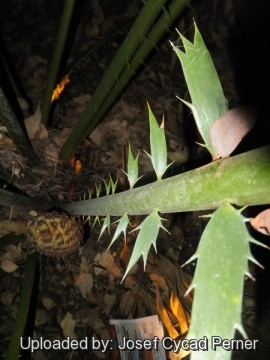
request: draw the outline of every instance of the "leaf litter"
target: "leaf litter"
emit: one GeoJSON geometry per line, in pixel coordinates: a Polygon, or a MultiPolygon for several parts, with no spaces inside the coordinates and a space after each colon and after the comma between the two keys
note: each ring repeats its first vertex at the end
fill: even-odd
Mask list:
{"type": "MultiPolygon", "coordinates": [[[[39,24],[39,31],[30,34],[17,31],[6,40],[15,59],[20,54],[18,69],[29,97],[33,102],[32,114],[24,101],[20,100],[28,134],[34,149],[43,162],[43,166],[32,170],[28,166],[25,159],[17,152],[15,144],[0,127],[0,163],[12,176],[14,185],[22,192],[41,200],[70,201],[83,197],[83,193],[110,174],[119,178],[122,188],[126,186],[122,171],[125,167],[125,151],[130,141],[134,156],[139,153],[139,174],[151,177],[153,171],[150,160],[143,150],[149,151],[149,133],[146,102],[148,100],[155,115],[160,123],[164,112],[169,159],[174,162],[173,171],[182,171],[182,164],[188,160],[189,153],[185,138],[185,123],[183,109],[174,95],[184,96],[186,92],[183,77],[178,70],[171,73],[172,52],[165,40],[160,50],[126,90],[102,121],[82,144],[76,153],[74,163],[62,162],[58,159],[59,150],[90,100],[103,72],[102,66],[111,60],[102,57],[95,68],[87,66],[67,85],[67,90],[58,100],[52,128],[47,129],[40,123],[39,102],[44,86],[58,22],[45,12],[36,16],[47,19],[39,24]],[[76,174],[75,163],[79,160],[83,166],[81,172],[76,174]]],[[[69,336],[74,339],[89,337],[108,340],[108,322],[110,318],[133,318],[157,313],[156,298],[156,286],[160,295],[159,301],[168,306],[171,291],[177,286],[177,294],[182,300],[183,290],[188,284],[179,284],[175,275],[181,271],[178,265],[184,262],[195,251],[202,223],[192,215],[184,219],[180,217],[171,219],[167,225],[172,237],[165,232],[159,234],[157,242],[158,254],[164,254],[165,258],[156,257],[151,250],[145,274],[140,260],[134,267],[132,274],[127,275],[124,284],[119,284],[126,269],[129,253],[123,246],[124,240],[120,237],[107,252],[111,239],[105,232],[98,243],[99,228],[91,230],[85,225],[86,238],[80,250],[62,259],[41,256],[39,272],[40,277],[34,338],[59,339],[69,336]]],[[[0,313],[1,320],[0,333],[5,340],[0,340],[0,353],[5,353],[13,326],[20,298],[20,289],[24,274],[26,249],[21,247],[21,257],[7,257],[8,251],[2,249],[1,266],[5,272],[0,281],[1,302],[0,313]]],[[[85,33],[74,45],[78,54],[92,41],[91,35],[105,35],[100,31],[116,21],[106,13],[106,22],[102,22],[104,14],[100,13],[101,1],[95,1],[96,17],[85,23],[85,33]]],[[[10,209],[0,209],[1,220],[13,222],[28,221],[29,215],[17,209],[10,214],[10,209]]],[[[138,12],[137,3],[133,1],[123,10],[119,10],[118,19],[134,19],[138,12]]],[[[55,359],[68,357],[66,352],[43,351],[33,355],[33,359],[55,359]]],[[[106,358],[102,352],[74,352],[72,358],[106,358]]],[[[129,248],[134,247],[134,237],[128,236],[127,243],[129,248]]],[[[31,16],[27,20],[31,23],[35,17],[31,16]]],[[[191,264],[188,270],[192,273],[193,269],[191,264]]],[[[0,235],[9,234],[10,229],[0,235]]],[[[219,35],[215,33],[216,42],[219,35]]]]}

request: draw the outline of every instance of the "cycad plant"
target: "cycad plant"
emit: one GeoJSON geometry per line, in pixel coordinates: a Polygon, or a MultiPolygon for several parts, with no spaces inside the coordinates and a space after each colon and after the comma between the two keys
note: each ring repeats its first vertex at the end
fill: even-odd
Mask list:
{"type": "MultiPolygon", "coordinates": [[[[242,216],[241,211],[247,206],[270,203],[269,181],[270,177],[269,160],[270,149],[268,145],[236,156],[229,157],[237,145],[254,124],[255,120],[251,109],[229,110],[226,100],[210,55],[196,26],[193,44],[181,36],[185,52],[172,45],[181,62],[190,93],[192,103],[184,102],[192,111],[205,146],[211,154],[214,161],[201,168],[163,180],[162,177],[167,168],[167,154],[163,122],[159,127],[150,108],[149,113],[151,154],[149,154],[157,178],[156,182],[137,188],[133,188],[138,178],[138,157],[134,157],[130,148],[127,169],[127,174],[131,189],[120,193],[115,193],[115,184],[111,179],[106,186],[107,195],[71,203],[63,203],[58,206],[71,215],[82,215],[86,217],[101,217],[103,221],[101,235],[110,225],[111,216],[120,216],[119,223],[111,242],[115,242],[121,233],[126,234],[129,215],[148,215],[138,227],[139,233],[124,277],[142,255],[145,265],[150,247],[155,244],[159,228],[163,228],[162,221],[162,213],[180,212],[198,210],[215,210],[204,231],[196,253],[189,261],[198,260],[194,278],[189,291],[194,288],[194,299],[191,326],[187,335],[188,339],[201,339],[206,337],[209,345],[207,351],[192,351],[191,359],[230,359],[231,352],[219,345],[214,351],[211,346],[211,341],[214,336],[218,336],[222,339],[233,339],[236,328],[246,337],[241,321],[241,310],[245,275],[249,277],[248,260],[257,263],[250,252],[249,241],[261,245],[250,236],[246,226],[247,219],[242,216]]],[[[113,84],[109,83],[115,94],[110,93],[105,97],[96,96],[86,112],[85,118],[81,118],[77,127],[70,136],[70,144],[77,145],[81,140],[83,133],[89,133],[101,118],[109,105],[122,89],[122,81],[126,81],[138,63],[150,48],[143,43],[137,50],[140,39],[133,50],[130,63],[125,65],[113,79],[119,79],[113,84]],[[91,124],[85,122],[90,115],[93,120],[91,124]],[[96,113],[94,103],[99,105],[96,113]]],[[[40,204],[37,200],[15,195],[1,189],[0,198],[1,204],[14,206],[18,205],[41,210],[52,204],[40,204]]],[[[22,299],[23,304],[19,310],[16,326],[10,344],[8,358],[13,359],[18,352],[18,337],[23,329],[26,317],[25,310],[29,304],[22,299]]],[[[148,38],[158,39],[155,34],[160,30],[161,25],[157,22],[149,31],[148,38]]],[[[61,158],[68,158],[70,153],[65,144],[61,151],[61,158]]],[[[32,256],[29,260],[29,268],[33,268],[37,258],[32,256]]],[[[165,12],[164,19],[173,11],[165,12]]],[[[154,1],[145,3],[154,7],[154,1]]],[[[172,1],[170,6],[176,6],[172,1]]]]}
{"type": "Polygon", "coordinates": [[[234,346],[222,347],[222,338],[233,340],[236,328],[246,340],[246,334],[241,321],[241,314],[244,280],[246,276],[253,278],[249,271],[248,264],[249,260],[260,266],[251,254],[249,246],[250,242],[267,247],[250,236],[246,226],[247,219],[240,213],[248,205],[268,204],[270,200],[269,179],[269,146],[264,147],[229,158],[231,153],[257,120],[252,109],[242,108],[229,110],[216,72],[209,53],[196,26],[195,28],[194,45],[182,37],[185,53],[173,46],[181,62],[193,103],[184,102],[191,108],[204,142],[203,146],[207,148],[215,161],[203,167],[165,180],[160,180],[167,168],[167,157],[163,123],[158,126],[153,114],[149,108],[151,159],[157,178],[156,182],[136,189],[132,188],[137,179],[138,170],[137,159],[129,152],[128,176],[131,189],[123,193],[62,205],[68,213],[89,216],[105,216],[101,233],[110,225],[110,216],[121,216],[112,241],[113,243],[122,231],[125,234],[128,223],[128,215],[141,214],[149,215],[136,229],[140,230],[125,276],[142,255],[145,265],[150,247],[155,245],[158,232],[162,225],[162,213],[178,212],[207,209],[218,209],[210,216],[210,220],[203,233],[197,251],[186,263],[198,259],[195,275],[188,292],[195,288],[191,325],[187,339],[208,339],[208,351],[200,351],[193,346],[192,359],[230,359],[230,351],[234,346]],[[211,342],[214,337],[220,337],[221,343],[214,348],[211,342]]]}

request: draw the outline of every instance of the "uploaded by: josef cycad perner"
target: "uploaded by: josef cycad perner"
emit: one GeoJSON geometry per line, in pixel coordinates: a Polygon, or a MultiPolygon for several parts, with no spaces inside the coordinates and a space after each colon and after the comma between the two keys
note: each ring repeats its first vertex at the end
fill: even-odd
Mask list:
{"type": "Polygon", "coordinates": [[[33,353],[39,350],[98,350],[105,353],[109,350],[119,349],[123,351],[138,350],[154,350],[158,351],[158,347],[162,346],[165,350],[177,353],[181,350],[204,351],[211,349],[215,351],[220,347],[227,351],[236,350],[256,350],[259,342],[258,340],[253,340],[247,339],[243,340],[229,339],[223,339],[218,336],[214,336],[209,339],[205,336],[201,339],[191,339],[175,340],[170,337],[165,337],[160,340],[156,335],[154,338],[141,340],[140,339],[134,340],[123,337],[121,344],[116,343],[114,339],[108,340],[101,340],[94,338],[85,338],[81,340],[76,340],[68,338],[63,340],[49,340],[42,337],[40,339],[20,338],[20,347],[24,350],[29,350],[33,353]]]}

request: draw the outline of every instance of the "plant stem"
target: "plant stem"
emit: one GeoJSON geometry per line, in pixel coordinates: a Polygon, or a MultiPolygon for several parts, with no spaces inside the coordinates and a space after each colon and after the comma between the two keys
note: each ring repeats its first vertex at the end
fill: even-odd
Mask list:
{"type": "MultiPolygon", "coordinates": [[[[93,121],[89,125],[86,131],[86,134],[90,134],[108,110],[113,102],[120,94],[128,82],[141,65],[143,61],[149,54],[160,39],[164,33],[164,29],[167,29],[176,18],[178,14],[182,11],[186,4],[186,1],[182,1],[174,0],[170,5],[168,9],[168,13],[164,13],[158,21],[153,27],[144,39],[142,44],[134,55],[130,62],[128,67],[126,67],[124,71],[107,98],[104,102],[102,106],[94,115],[93,121]]],[[[83,139],[81,137],[81,142],[83,139]]]]}
{"type": "Polygon", "coordinates": [[[270,203],[270,168],[269,164],[270,150],[270,145],[233,157],[219,161],[214,162],[195,170],[163,180],[157,181],[148,185],[109,196],[66,204],[61,205],[62,209],[73,215],[80,215],[121,216],[126,213],[130,215],[138,215],[149,214],[155,209],[162,213],[193,211],[210,209],[214,209],[220,206],[226,199],[238,206],[266,204],[270,203]]]}
{"type": "Polygon", "coordinates": [[[68,159],[76,147],[95,127],[127,84],[129,80],[134,74],[134,73],[142,63],[169,26],[187,3],[187,0],[175,0],[170,4],[167,12],[162,14],[161,18],[154,26],[155,31],[148,32],[160,12],[162,5],[166,3],[166,0],[148,0],[141,11],[133,26],[116,55],[94,94],[88,106],[79,119],[68,138],[61,149],[59,157],[64,160],[68,159]],[[154,38],[153,32],[157,33],[154,38]]]}
{"type": "Polygon", "coordinates": [[[26,268],[24,281],[22,286],[21,297],[15,322],[14,327],[11,338],[9,344],[8,351],[6,356],[6,360],[11,360],[18,359],[21,351],[20,346],[20,338],[23,337],[24,332],[28,314],[32,294],[36,271],[36,267],[39,254],[35,253],[27,256],[26,268]]]}
{"type": "Polygon", "coordinates": [[[50,65],[48,75],[48,79],[41,106],[42,122],[45,125],[47,125],[50,111],[51,100],[53,91],[56,84],[58,74],[60,65],[62,59],[63,53],[65,46],[69,28],[73,13],[74,7],[76,3],[76,0],[66,0],[64,8],[61,22],[60,26],[52,59],[50,65]]]}
{"type": "Polygon", "coordinates": [[[20,124],[15,115],[4,94],[0,87],[0,110],[1,108],[0,116],[0,120],[7,130],[8,134],[14,142],[19,152],[26,158],[28,163],[33,167],[37,166],[40,162],[33,150],[28,139],[26,131],[23,125],[25,124],[20,124]]]}

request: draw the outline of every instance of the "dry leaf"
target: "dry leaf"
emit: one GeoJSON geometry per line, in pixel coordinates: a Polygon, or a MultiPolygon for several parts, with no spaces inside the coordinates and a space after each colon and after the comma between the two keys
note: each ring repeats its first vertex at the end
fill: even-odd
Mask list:
{"type": "Polygon", "coordinates": [[[10,150],[1,150],[0,153],[1,154],[0,159],[0,163],[3,167],[8,169],[12,172],[14,172],[14,168],[18,168],[20,172],[20,170],[25,168],[24,161],[25,163],[26,158],[25,158],[19,154],[15,154],[14,151],[10,150]]]}
{"type": "Polygon", "coordinates": [[[228,157],[238,145],[241,141],[244,136],[250,131],[255,124],[257,120],[257,114],[256,110],[250,107],[246,106],[242,106],[230,110],[217,119],[213,124],[210,130],[210,136],[211,142],[213,146],[218,153],[213,156],[214,160],[220,158],[228,157]]]}
{"type": "Polygon", "coordinates": [[[60,130],[53,130],[49,133],[52,135],[54,141],[58,146],[60,149],[64,143],[67,139],[72,130],[72,128],[64,128],[60,130]]]}
{"type": "Polygon", "coordinates": [[[1,262],[1,267],[5,272],[10,273],[15,271],[18,267],[15,263],[8,259],[6,259],[1,262]]]}
{"type": "MultiPolygon", "coordinates": [[[[94,260],[94,261],[98,263],[114,275],[115,277],[120,278],[122,275],[120,269],[115,265],[113,256],[109,253],[108,252],[104,252],[100,254],[99,255],[98,253],[94,260]]],[[[102,270],[99,268],[95,267],[95,272],[97,276],[102,270]]]]}
{"type": "Polygon", "coordinates": [[[40,125],[41,119],[41,115],[40,104],[38,104],[36,111],[34,114],[24,120],[26,129],[29,137],[29,139],[34,139],[37,132],[38,132],[40,125]]]}
{"type": "Polygon", "coordinates": [[[129,289],[123,296],[120,302],[120,307],[121,313],[125,316],[127,316],[131,311],[133,306],[134,300],[134,292],[130,290],[129,289]]]}
{"type": "Polygon", "coordinates": [[[74,331],[75,324],[76,322],[73,318],[71,313],[67,312],[65,316],[61,322],[60,325],[63,331],[63,333],[65,337],[70,337],[68,338],[77,340],[77,336],[74,331]]]}
{"type": "Polygon", "coordinates": [[[91,22],[92,24],[91,30],[92,32],[92,36],[100,36],[100,24],[101,26],[104,22],[105,17],[104,14],[102,7],[101,8],[99,0],[92,0],[92,6],[94,17],[93,17],[91,22]]]}
{"type": "MultiPolygon", "coordinates": [[[[11,244],[5,247],[5,251],[12,256],[14,260],[13,262],[15,262],[15,259],[17,259],[21,257],[21,252],[19,250],[20,248],[15,246],[11,244]]],[[[11,258],[10,260],[12,260],[11,258]]]]}
{"type": "Polygon", "coordinates": [[[80,105],[84,105],[86,106],[89,102],[91,99],[91,95],[89,94],[84,94],[78,97],[74,97],[72,100],[76,103],[80,105]]]}
{"type": "Polygon", "coordinates": [[[4,253],[4,254],[0,256],[0,261],[5,260],[9,260],[14,263],[15,263],[15,258],[9,253],[8,252],[4,253]]]}
{"type": "Polygon", "coordinates": [[[87,298],[90,302],[94,304],[98,304],[98,301],[95,296],[92,292],[91,292],[87,294],[87,298]]]}
{"type": "Polygon", "coordinates": [[[103,299],[104,305],[104,311],[106,315],[110,315],[109,314],[112,308],[116,302],[117,300],[117,296],[114,294],[110,294],[107,292],[106,292],[103,299]]]}
{"type": "Polygon", "coordinates": [[[37,327],[41,325],[46,323],[47,321],[47,311],[44,309],[37,309],[36,313],[35,322],[35,326],[37,327]]]}
{"type": "Polygon", "coordinates": [[[43,298],[42,301],[43,305],[46,309],[47,310],[49,311],[52,307],[56,306],[55,302],[50,298],[43,298]]]}
{"type": "Polygon", "coordinates": [[[2,147],[7,146],[14,146],[14,144],[13,140],[4,134],[4,132],[7,132],[6,127],[2,126],[0,126],[0,139],[1,145],[2,147]]]}
{"type": "Polygon", "coordinates": [[[34,114],[24,120],[26,129],[29,137],[31,139],[47,139],[48,137],[48,132],[44,124],[41,123],[41,115],[40,104],[38,104],[36,111],[34,114]]]}
{"type": "Polygon", "coordinates": [[[90,139],[93,143],[94,144],[100,147],[102,143],[103,136],[103,132],[102,131],[101,126],[97,126],[92,132],[89,136],[90,139]]]}
{"type": "Polygon", "coordinates": [[[124,288],[127,289],[132,289],[136,284],[136,283],[132,277],[133,276],[127,275],[125,279],[124,280],[124,288]]]}
{"type": "Polygon", "coordinates": [[[142,110],[137,107],[133,106],[130,104],[121,99],[119,103],[122,111],[125,117],[129,118],[133,118],[132,119],[136,116],[140,115],[141,111],[142,110]]]}
{"type": "Polygon", "coordinates": [[[1,303],[5,305],[6,306],[11,305],[16,294],[12,292],[6,291],[4,291],[1,295],[1,303]]]}
{"type": "Polygon", "coordinates": [[[93,285],[93,279],[91,275],[92,274],[83,273],[81,274],[75,278],[75,282],[76,286],[78,286],[83,297],[83,298],[88,299],[88,292],[89,294],[91,290],[93,285]]]}
{"type": "Polygon", "coordinates": [[[260,232],[265,235],[270,236],[270,209],[267,209],[260,213],[254,218],[250,218],[250,223],[254,229],[260,232]]]}
{"type": "Polygon", "coordinates": [[[27,101],[25,99],[18,97],[17,98],[18,102],[21,109],[23,110],[27,110],[29,107],[27,101]]]}
{"type": "Polygon", "coordinates": [[[163,279],[165,278],[154,273],[150,273],[149,276],[152,282],[158,283],[157,284],[158,286],[161,291],[164,291],[168,289],[168,287],[165,279],[163,279]]]}
{"type": "Polygon", "coordinates": [[[37,133],[36,134],[36,138],[41,139],[47,139],[48,137],[48,131],[44,124],[40,123],[40,125],[37,133]]]}

